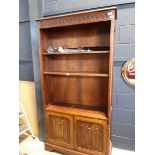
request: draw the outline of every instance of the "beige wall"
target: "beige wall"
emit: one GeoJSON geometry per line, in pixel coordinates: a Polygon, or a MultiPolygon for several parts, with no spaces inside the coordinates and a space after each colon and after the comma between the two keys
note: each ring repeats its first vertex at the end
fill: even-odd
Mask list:
{"type": "Polygon", "coordinates": [[[34,82],[23,81],[19,81],[19,95],[20,101],[24,108],[29,120],[31,126],[35,136],[38,136],[39,135],[38,128],[37,112],[36,103],[35,91],[34,82]]]}

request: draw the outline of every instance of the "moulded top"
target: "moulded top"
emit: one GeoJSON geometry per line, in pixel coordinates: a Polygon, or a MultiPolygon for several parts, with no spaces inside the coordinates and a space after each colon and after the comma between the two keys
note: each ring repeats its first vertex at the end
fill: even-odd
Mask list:
{"type": "Polygon", "coordinates": [[[111,7],[107,8],[93,9],[90,10],[82,11],[71,13],[56,15],[48,17],[42,18],[35,20],[39,22],[39,28],[43,29],[55,27],[71,26],[72,25],[85,24],[99,22],[111,20],[116,18],[116,7],[111,7]]]}
{"type": "MultiPolygon", "coordinates": [[[[58,17],[64,17],[70,15],[74,15],[88,13],[100,11],[113,10],[117,11],[115,10],[117,10],[117,7],[103,7],[105,8],[91,9],[85,10],[76,12],[61,14],[57,15],[53,15],[46,17],[36,19],[36,21],[47,20],[45,19],[50,19],[58,17]]],[[[115,17],[116,19],[117,17],[117,12],[116,11],[115,17]]]]}

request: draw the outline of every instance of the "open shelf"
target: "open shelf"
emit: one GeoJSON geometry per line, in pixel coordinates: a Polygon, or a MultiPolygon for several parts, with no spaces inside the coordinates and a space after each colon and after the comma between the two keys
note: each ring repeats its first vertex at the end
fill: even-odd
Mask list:
{"type": "Polygon", "coordinates": [[[59,54],[54,54],[51,56],[45,56],[43,60],[44,60],[44,72],[49,72],[46,74],[50,74],[51,71],[51,75],[53,74],[57,74],[66,75],[66,73],[71,73],[71,75],[76,75],[87,76],[91,75],[96,76],[107,76],[109,72],[109,54],[105,54],[102,53],[98,54],[66,54],[59,56],[59,54]],[[73,74],[76,73],[78,74],[73,74]],[[59,73],[60,71],[60,74],[59,73]]]}
{"type": "Polygon", "coordinates": [[[63,112],[64,114],[64,112],[68,114],[70,114],[82,116],[96,118],[103,119],[107,119],[106,112],[105,114],[103,107],[101,110],[101,108],[86,106],[80,105],[82,106],[78,105],[65,103],[61,104],[63,103],[51,103],[53,104],[49,104],[46,108],[45,110],[50,111],[61,112],[59,113],[63,112]]]}
{"type": "Polygon", "coordinates": [[[44,46],[42,46],[44,50],[47,50],[50,45],[52,48],[65,47],[71,49],[69,48],[89,47],[89,49],[96,47],[110,47],[110,25],[111,25],[110,21],[107,21],[105,22],[94,23],[88,24],[75,25],[63,27],[58,27],[46,29],[41,29],[41,35],[43,40],[42,45],[44,46]]]}
{"type": "Polygon", "coordinates": [[[44,74],[49,75],[54,75],[67,76],[87,76],[100,77],[108,77],[108,74],[104,74],[94,73],[80,73],[66,72],[44,72],[44,74]]]}
{"type": "Polygon", "coordinates": [[[51,104],[54,105],[65,107],[72,108],[81,109],[90,110],[97,111],[101,111],[101,112],[105,110],[101,107],[85,106],[87,105],[84,105],[74,104],[63,102],[55,102],[51,104]]]}
{"type": "Polygon", "coordinates": [[[107,54],[110,52],[108,51],[93,51],[89,52],[66,52],[62,53],[58,52],[52,53],[44,53],[42,54],[46,56],[51,55],[59,55],[72,54],[107,54]]]}
{"type": "Polygon", "coordinates": [[[71,103],[75,105],[75,106],[79,106],[83,105],[84,108],[85,106],[92,107],[98,107],[99,109],[107,106],[108,98],[108,92],[107,94],[108,86],[108,78],[101,77],[95,76],[97,77],[89,76],[65,76],[53,75],[55,76],[46,75],[44,77],[46,81],[46,102],[44,102],[48,104],[51,103],[71,103]]]}

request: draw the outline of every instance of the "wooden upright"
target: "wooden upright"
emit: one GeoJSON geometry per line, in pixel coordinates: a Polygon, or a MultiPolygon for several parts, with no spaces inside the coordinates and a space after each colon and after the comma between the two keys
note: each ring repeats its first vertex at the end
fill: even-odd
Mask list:
{"type": "Polygon", "coordinates": [[[41,70],[42,95],[45,120],[46,137],[45,146],[46,150],[52,151],[54,150],[59,151],[65,154],[74,155],[110,155],[111,151],[110,129],[111,123],[111,105],[112,83],[113,61],[113,49],[114,29],[114,25],[116,14],[116,8],[105,8],[79,12],[55,16],[39,19],[37,20],[39,29],[40,68],[41,70]],[[60,53],[56,52],[51,54],[47,53],[48,46],[55,48],[62,47],[70,49],[89,49],[89,51],[69,52],[60,53]]]}

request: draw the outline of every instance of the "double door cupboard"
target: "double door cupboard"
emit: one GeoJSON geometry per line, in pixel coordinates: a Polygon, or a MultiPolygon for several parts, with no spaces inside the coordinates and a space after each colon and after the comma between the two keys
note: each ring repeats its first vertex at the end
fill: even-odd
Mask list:
{"type": "Polygon", "coordinates": [[[110,155],[112,146],[110,138],[111,114],[112,75],[113,69],[113,50],[114,28],[114,24],[116,16],[116,7],[108,8],[97,9],[61,15],[54,16],[38,19],[39,39],[40,61],[43,106],[46,134],[45,149],[51,151],[58,151],[70,155],[110,155]],[[54,52],[48,52],[49,47],[53,49],[54,52]],[[65,51],[58,51],[61,47],[65,51]]]}

